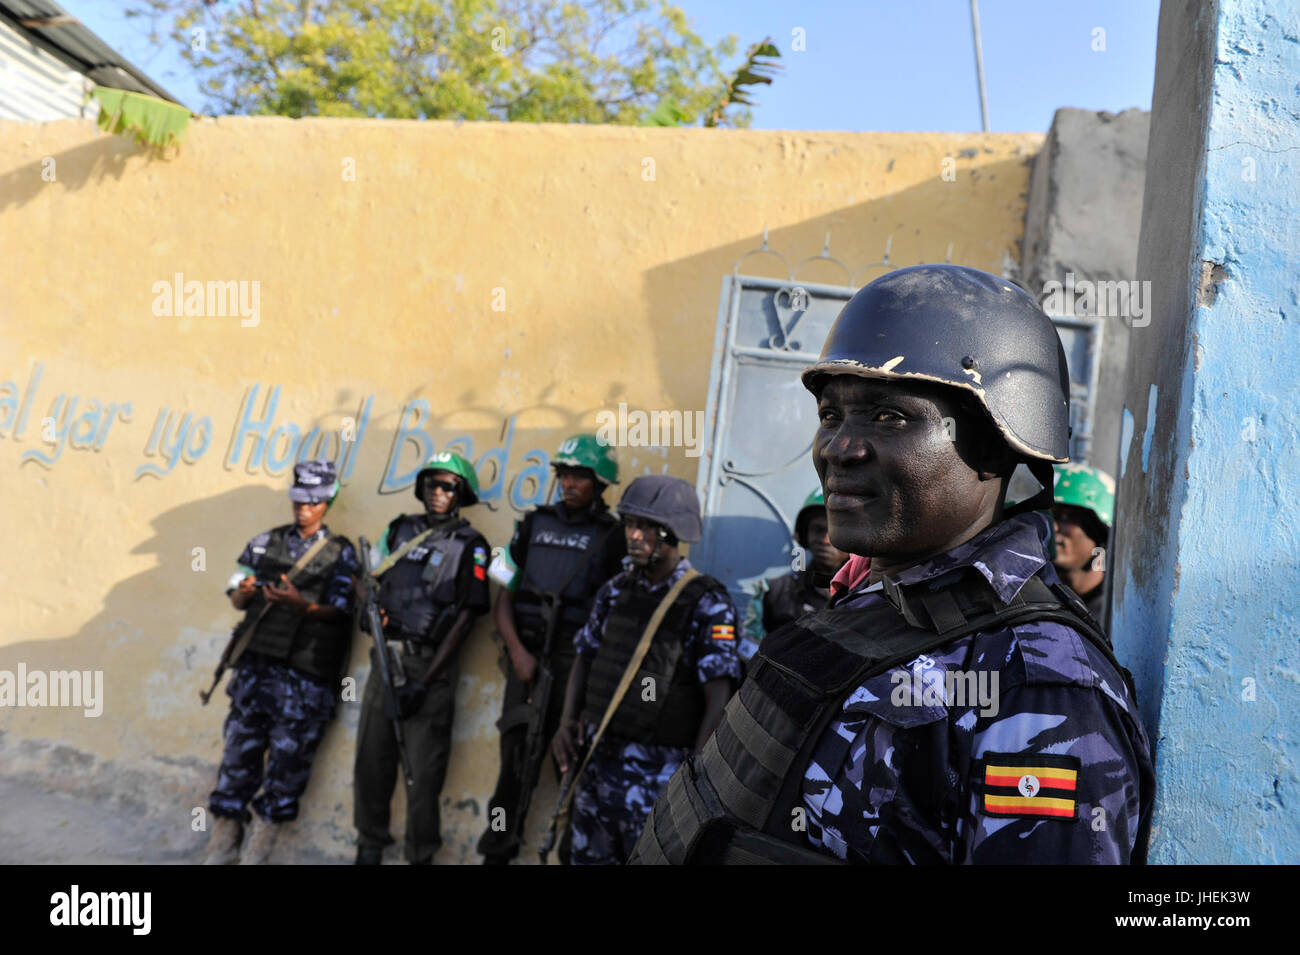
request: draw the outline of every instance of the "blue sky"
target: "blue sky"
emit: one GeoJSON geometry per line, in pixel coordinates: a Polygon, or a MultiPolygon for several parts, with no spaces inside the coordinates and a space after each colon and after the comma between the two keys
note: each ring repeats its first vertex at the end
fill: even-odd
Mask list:
{"type": "MultiPolygon", "coordinates": [[[[710,42],[735,32],[741,49],[769,35],[782,50],[783,71],[771,87],[758,90],[753,126],[762,129],[934,131],[977,131],[980,127],[969,0],[859,0],[855,2],[751,0],[742,4],[717,0],[678,0],[697,32],[710,42]],[[791,50],[795,29],[803,30],[804,51],[791,50]]],[[[1131,107],[1150,109],[1159,0],[980,0],[979,8],[990,125],[993,131],[1046,131],[1056,108],[1066,106],[1115,111],[1131,107]]],[[[204,101],[183,61],[174,49],[150,45],[143,21],[123,18],[121,0],[61,0],[64,7],[191,108],[200,110],[204,101]]]]}

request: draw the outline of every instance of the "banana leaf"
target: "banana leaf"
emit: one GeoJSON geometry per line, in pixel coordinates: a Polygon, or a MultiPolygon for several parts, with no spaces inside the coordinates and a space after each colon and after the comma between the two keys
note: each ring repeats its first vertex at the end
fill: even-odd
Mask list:
{"type": "Polygon", "coordinates": [[[179,142],[185,132],[191,113],[185,107],[149,95],[105,87],[96,86],[92,92],[101,105],[98,121],[99,128],[114,134],[128,136],[142,145],[162,148],[179,142]]]}

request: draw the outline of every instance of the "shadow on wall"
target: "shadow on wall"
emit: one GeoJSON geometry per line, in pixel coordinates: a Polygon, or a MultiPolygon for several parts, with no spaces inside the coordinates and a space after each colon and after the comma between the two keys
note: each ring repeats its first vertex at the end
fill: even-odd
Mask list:
{"type": "MultiPolygon", "coordinates": [[[[8,777],[26,780],[51,793],[73,793],[119,810],[129,844],[103,850],[110,857],[132,861],[188,861],[205,844],[206,833],[195,829],[196,810],[206,807],[220,757],[222,722],[228,709],[225,678],[209,707],[200,706],[198,691],[206,688],[233,625],[241,618],[222,593],[246,541],[258,532],[293,521],[287,472],[276,477],[282,488],[242,487],[192,501],[160,513],[151,522],[152,535],[123,553],[87,552],[77,559],[114,561],[128,554],[155,556],[154,566],[117,584],[104,595],[102,609],[75,634],[63,639],[23,641],[0,648],[0,667],[13,671],[21,660],[28,670],[103,670],[103,713],[90,719],[78,709],[9,709],[0,745],[8,777]]],[[[497,720],[503,681],[496,634],[487,615],[478,622],[462,651],[453,754],[443,798],[445,843],[439,861],[471,862],[497,772],[497,720]]],[[[355,634],[348,674],[355,687],[354,699],[345,699],[318,755],[299,819],[285,832],[276,851],[277,862],[350,861],[353,843],[351,783],[360,694],[369,671],[367,635],[355,634]]],[[[420,511],[411,491],[420,451],[409,438],[398,470],[412,472],[410,479],[389,494],[377,494],[383,459],[401,439],[397,429],[379,427],[351,482],[343,488],[325,520],[330,529],[355,541],[362,533],[375,542],[396,514],[420,511]]],[[[425,423],[439,450],[459,436],[475,439],[481,487],[507,489],[518,476],[519,453],[506,454],[498,432],[477,433],[456,426],[461,415],[503,412],[467,405],[425,423]]],[[[511,413],[535,419],[540,411],[554,417],[554,426],[514,431],[514,448],[546,449],[545,472],[555,445],[570,433],[591,428],[591,414],[575,415],[554,406],[538,405],[511,413]]],[[[505,493],[495,503],[470,507],[463,513],[495,546],[506,544],[513,529],[513,512],[505,493]]],[[[553,781],[545,773],[534,806],[553,802],[553,781]]],[[[531,478],[525,492],[540,499],[555,490],[551,481],[537,487],[531,478]]],[[[71,855],[40,855],[41,861],[68,861],[82,856],[71,855]]],[[[393,819],[404,818],[400,785],[393,819]]],[[[541,808],[532,815],[530,830],[544,822],[541,808]]],[[[63,835],[71,841],[79,841],[75,822],[63,835]]],[[[339,395],[342,408],[350,401],[346,390],[339,395]]],[[[215,462],[200,461],[188,467],[212,467],[215,462]]],[[[605,499],[616,505],[618,486],[605,499]]],[[[472,402],[472,388],[457,398],[472,402]]]]}
{"type": "MultiPolygon", "coordinates": [[[[751,237],[646,271],[644,294],[658,354],[666,353],[665,343],[682,334],[697,336],[700,324],[709,328],[704,341],[712,344],[720,279],[736,270],[741,274],[784,279],[806,282],[861,287],[893,268],[949,260],[1001,275],[1005,267],[1014,278],[1020,259],[1024,206],[1028,197],[1029,172],[1035,153],[992,162],[974,169],[959,168],[956,181],[943,181],[937,158],[933,180],[768,232],[766,253],[760,213],[754,213],[758,229],[751,237]],[[1015,224],[1013,233],[991,234],[987,221],[1000,210],[989,205],[1009,178],[1022,183],[1022,190],[1008,201],[1007,220],[1015,224]],[[687,311],[683,301],[701,289],[712,290],[712,308],[702,315],[687,311]],[[829,233],[829,259],[820,257],[829,233]],[[889,264],[878,265],[889,249],[889,264]]],[[[671,393],[670,408],[705,410],[711,355],[703,350],[692,359],[699,364],[687,375],[665,376],[664,382],[689,381],[694,384],[671,393]]]]}
{"type": "Polygon", "coordinates": [[[103,133],[91,141],[20,167],[0,176],[0,214],[12,208],[21,208],[47,188],[50,182],[57,182],[66,189],[77,191],[88,185],[97,185],[107,179],[120,180],[134,159],[142,163],[163,162],[147,150],[122,137],[103,133]]]}

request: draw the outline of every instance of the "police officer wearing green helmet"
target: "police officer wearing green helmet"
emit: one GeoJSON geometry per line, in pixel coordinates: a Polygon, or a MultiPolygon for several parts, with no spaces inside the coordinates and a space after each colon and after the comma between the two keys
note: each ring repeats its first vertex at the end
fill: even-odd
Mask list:
{"type": "Polygon", "coordinates": [[[1107,623],[1104,587],[1106,550],[1113,521],[1115,483],[1107,472],[1084,465],[1062,464],[1055,467],[1054,503],[1052,509],[1055,540],[1055,556],[1053,562],[1065,583],[1078,594],[1091,614],[1100,622],[1107,623]]]}
{"type": "Polygon", "coordinates": [[[830,596],[829,582],[847,560],[849,555],[835,547],[829,540],[829,529],[822,490],[819,486],[807,496],[795,520],[795,540],[803,551],[802,562],[791,573],[762,580],[756,586],[747,612],[744,626],[745,636],[737,647],[742,660],[750,659],[766,633],[770,633],[803,615],[824,608],[830,596]]]}
{"type": "MultiPolygon", "coordinates": [[[[441,843],[439,801],[449,759],[460,648],[476,617],[488,611],[488,542],[460,513],[460,509],[478,502],[478,482],[472,464],[458,453],[445,451],[432,455],[417,475],[414,494],[424,505],[424,514],[400,514],[377,540],[379,567],[370,569],[379,578],[379,601],[386,639],[394,656],[394,680],[405,679],[398,689],[406,747],[414,772],[414,785],[408,789],[405,855],[411,864],[430,864],[441,843]]],[[[389,833],[391,800],[400,767],[392,719],[385,710],[384,691],[372,648],[371,671],[364,690],[357,740],[354,781],[354,820],[358,833],[357,864],[380,864],[383,848],[394,841],[389,833]]]]}
{"type": "Polygon", "coordinates": [[[594,434],[576,434],[562,441],[551,463],[560,490],[559,500],[527,512],[517,525],[509,547],[493,564],[492,575],[503,584],[494,605],[493,619],[501,636],[509,665],[500,722],[500,768],[496,789],[488,805],[487,826],[477,846],[485,864],[506,865],[519,851],[529,807],[522,796],[536,785],[537,779],[524,779],[530,695],[545,641],[545,604],[558,598],[556,622],[547,661],[554,678],[543,727],[543,737],[548,743],[557,730],[574,655],[573,637],[587,619],[599,586],[619,572],[627,549],[618,522],[603,499],[607,487],[618,483],[618,464],[613,447],[600,443],[594,434]]]}

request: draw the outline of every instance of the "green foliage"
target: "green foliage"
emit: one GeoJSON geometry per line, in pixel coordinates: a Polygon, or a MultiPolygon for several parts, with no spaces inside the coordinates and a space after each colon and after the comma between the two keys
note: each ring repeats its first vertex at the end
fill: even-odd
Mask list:
{"type": "MultiPolygon", "coordinates": [[[[771,80],[724,76],[719,63],[736,52],[734,35],[709,48],[691,29],[683,11],[665,0],[320,0],[132,0],[132,14],[148,18],[183,47],[215,112],[288,115],[636,124],[695,123],[749,125],[748,100],[735,94],[742,85],[771,80]]],[[[741,73],[748,77],[757,68],[751,55],[741,73]]]]}
{"type": "Polygon", "coordinates": [[[190,113],[185,107],[144,94],[97,86],[91,92],[100,103],[98,125],[105,131],[133,139],[141,145],[160,150],[179,141],[186,130],[190,113]]]}
{"type": "Polygon", "coordinates": [[[772,63],[771,58],[780,58],[780,51],[768,37],[748,48],[743,65],[727,79],[721,95],[705,117],[704,126],[722,126],[726,110],[736,104],[751,106],[755,103],[749,98],[744,88],[760,85],[770,85],[778,70],[783,68],[780,64],[772,63]]]}

